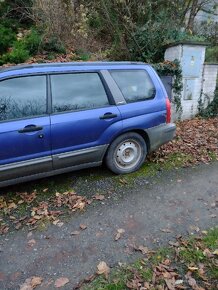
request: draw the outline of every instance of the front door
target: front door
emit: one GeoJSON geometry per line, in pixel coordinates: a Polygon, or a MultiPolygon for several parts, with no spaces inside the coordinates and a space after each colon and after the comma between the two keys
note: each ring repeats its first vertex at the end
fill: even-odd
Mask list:
{"type": "Polygon", "coordinates": [[[120,113],[116,106],[111,104],[100,77],[97,72],[82,73],[73,73],[67,74],[51,75],[52,101],[53,114],[51,116],[51,135],[53,160],[54,168],[77,166],[87,163],[96,165],[100,163],[108,146],[109,142],[117,132],[121,131],[122,123],[120,113]]]}
{"type": "Polygon", "coordinates": [[[50,120],[47,114],[46,80],[46,76],[29,76],[27,77],[16,77],[0,81],[0,182],[16,178],[39,173],[53,169],[52,168],[50,138],[50,120]]]}

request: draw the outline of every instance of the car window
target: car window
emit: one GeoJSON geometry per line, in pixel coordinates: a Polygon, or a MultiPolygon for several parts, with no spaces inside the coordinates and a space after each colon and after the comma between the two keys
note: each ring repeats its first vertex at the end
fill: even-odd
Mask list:
{"type": "Polygon", "coordinates": [[[147,72],[143,70],[133,70],[131,71],[111,71],[110,73],[120,89],[127,103],[141,101],[152,98],[155,96],[155,88],[147,72]]]}
{"type": "Polygon", "coordinates": [[[18,77],[0,81],[0,121],[22,118],[35,116],[42,115],[46,113],[46,76],[30,76],[28,77],[18,77]]]}
{"type": "Polygon", "coordinates": [[[53,112],[59,112],[89,109],[95,108],[102,107],[109,105],[108,98],[100,78],[97,73],[73,73],[75,74],[70,74],[52,75],[51,78],[53,112]]]}

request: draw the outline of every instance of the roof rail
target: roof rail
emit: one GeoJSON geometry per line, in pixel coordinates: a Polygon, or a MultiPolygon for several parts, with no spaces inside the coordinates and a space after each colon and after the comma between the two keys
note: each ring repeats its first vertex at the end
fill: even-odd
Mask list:
{"type": "Polygon", "coordinates": [[[146,64],[142,62],[120,61],[110,61],[112,62],[106,61],[99,61],[97,62],[72,62],[50,63],[32,64],[26,64],[14,66],[6,67],[0,67],[0,71],[3,72],[17,70],[28,69],[42,67],[40,68],[47,67],[53,67],[72,66],[82,66],[87,65],[91,66],[100,65],[110,65],[129,64],[136,64],[134,65],[141,64],[146,64]]]}

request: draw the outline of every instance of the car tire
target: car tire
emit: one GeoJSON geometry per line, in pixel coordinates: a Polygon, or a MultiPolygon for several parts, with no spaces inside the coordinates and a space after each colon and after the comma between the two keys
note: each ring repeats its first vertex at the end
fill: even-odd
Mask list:
{"type": "Polygon", "coordinates": [[[130,173],[136,171],[140,168],[144,161],[146,157],[147,153],[147,148],[146,143],[142,136],[134,132],[130,132],[122,135],[115,139],[110,146],[107,153],[105,161],[108,168],[113,172],[117,174],[123,174],[130,173]]]}

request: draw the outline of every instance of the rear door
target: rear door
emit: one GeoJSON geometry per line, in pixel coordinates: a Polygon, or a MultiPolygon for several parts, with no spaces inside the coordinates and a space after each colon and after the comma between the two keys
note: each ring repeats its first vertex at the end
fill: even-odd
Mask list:
{"type": "Polygon", "coordinates": [[[47,114],[47,103],[46,76],[39,76],[17,77],[8,79],[0,80],[0,181],[2,181],[34,174],[44,172],[52,169],[50,138],[50,120],[47,114]]]}
{"type": "Polygon", "coordinates": [[[76,72],[74,73],[55,74],[50,76],[51,80],[52,103],[51,128],[52,151],[54,168],[78,166],[87,163],[95,165],[100,164],[109,143],[117,133],[122,130],[122,123],[120,113],[106,89],[98,72],[76,72]]]}

